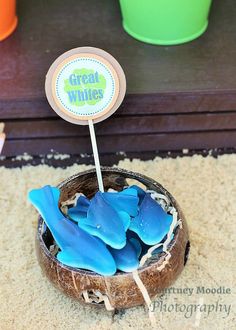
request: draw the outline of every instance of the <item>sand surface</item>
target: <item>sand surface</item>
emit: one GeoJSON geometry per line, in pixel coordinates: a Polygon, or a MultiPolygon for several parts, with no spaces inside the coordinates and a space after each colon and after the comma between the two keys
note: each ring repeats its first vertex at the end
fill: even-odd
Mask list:
{"type": "MultiPolygon", "coordinates": [[[[130,169],[147,175],[157,180],[169,190],[177,199],[185,214],[190,229],[191,248],[189,260],[185,269],[168,293],[155,301],[155,315],[158,325],[156,329],[186,330],[193,329],[236,329],[235,309],[232,304],[235,299],[235,246],[236,196],[236,155],[225,155],[218,158],[197,156],[172,159],[163,159],[157,158],[152,161],[127,160],[120,162],[119,167],[130,169]],[[221,288],[221,292],[213,293],[217,288],[221,288]],[[198,290],[204,286],[205,292],[198,290]],[[213,289],[210,293],[208,288],[213,289]]],[[[0,167],[0,285],[0,330],[63,329],[67,330],[84,329],[147,329],[151,328],[147,313],[143,307],[122,311],[112,316],[109,312],[80,305],[53,288],[47,279],[43,277],[37,262],[34,249],[34,240],[37,222],[37,213],[26,200],[27,190],[47,184],[56,184],[75,173],[89,167],[75,165],[66,169],[57,169],[42,165],[35,167],[25,167],[21,169],[7,169],[0,167]]]]}

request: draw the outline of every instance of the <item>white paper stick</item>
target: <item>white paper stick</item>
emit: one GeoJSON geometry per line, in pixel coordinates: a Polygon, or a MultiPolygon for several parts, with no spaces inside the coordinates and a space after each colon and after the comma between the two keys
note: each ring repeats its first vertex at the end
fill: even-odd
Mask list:
{"type": "Polygon", "coordinates": [[[88,120],[89,124],[89,128],[91,140],[93,152],[95,163],[95,165],[97,177],[99,189],[102,192],[104,192],[104,188],[102,178],[100,163],[99,158],[97,146],[96,139],[93,122],[92,120],[88,120]]]}
{"type": "Polygon", "coordinates": [[[0,124],[0,134],[3,133],[5,125],[2,121],[0,124]]]}
{"type": "Polygon", "coordinates": [[[0,136],[0,154],[1,154],[4,144],[6,136],[5,133],[1,133],[0,136]]]}

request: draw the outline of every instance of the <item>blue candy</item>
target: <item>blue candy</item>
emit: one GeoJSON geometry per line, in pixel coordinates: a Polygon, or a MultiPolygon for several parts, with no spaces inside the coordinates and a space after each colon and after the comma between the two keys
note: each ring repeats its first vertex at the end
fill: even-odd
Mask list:
{"type": "Polygon", "coordinates": [[[162,240],[168,232],[173,219],[171,215],[168,215],[156,201],[151,198],[149,194],[145,194],[145,196],[142,201],[138,215],[132,219],[130,223],[129,230],[134,231],[140,238],[144,243],[150,245],[154,245],[162,241],[162,240]]]}
{"type": "Polygon", "coordinates": [[[132,189],[136,190],[137,194],[139,200],[138,205],[141,205],[142,202],[146,194],[147,194],[143,189],[136,185],[133,185],[128,188],[130,189],[132,189]]]}
{"type": "Polygon", "coordinates": [[[77,222],[82,218],[86,218],[87,216],[87,212],[90,205],[90,200],[84,196],[80,196],[77,201],[76,206],[68,209],[68,216],[72,219],[77,222]]]}
{"type": "Polygon", "coordinates": [[[139,199],[137,196],[137,190],[132,188],[127,188],[120,192],[116,193],[107,192],[103,193],[103,196],[106,201],[117,211],[123,211],[127,213],[131,216],[133,217],[137,215],[138,211],[138,207],[139,199]]]}
{"type": "Polygon", "coordinates": [[[130,217],[127,213],[123,211],[117,212],[106,200],[101,192],[97,192],[95,196],[91,199],[89,208],[87,214],[87,218],[81,218],[78,223],[79,227],[81,228],[90,234],[99,238],[107,244],[116,249],[120,249],[124,247],[126,243],[126,231],[130,224],[130,217]]]}
{"type": "Polygon", "coordinates": [[[58,260],[64,264],[69,266],[91,270],[105,276],[113,275],[116,271],[116,264],[111,254],[103,242],[97,238],[90,235],[64,216],[60,211],[58,205],[60,193],[59,189],[46,186],[40,189],[30,191],[28,196],[30,201],[36,208],[43,218],[51,232],[58,246],[61,250],[57,256],[58,260]]]}
{"type": "Polygon", "coordinates": [[[140,244],[137,240],[133,239],[131,240],[127,240],[125,247],[121,249],[114,249],[110,247],[108,247],[115,261],[117,269],[118,269],[125,272],[131,272],[137,269],[139,265],[139,260],[138,258],[141,252],[141,248],[140,244]]]}
{"type": "MultiPolygon", "coordinates": [[[[97,192],[94,197],[90,200],[84,196],[80,196],[77,201],[75,206],[68,210],[69,219],[62,214],[58,206],[60,194],[60,189],[46,186],[41,189],[33,190],[29,193],[29,199],[33,205],[37,208],[51,232],[58,246],[61,250],[57,255],[58,260],[64,264],[72,267],[88,269],[105,276],[113,275],[117,269],[127,272],[131,272],[139,267],[139,255],[144,253],[148,249],[148,245],[155,245],[162,241],[166,236],[169,231],[172,220],[172,216],[167,214],[158,203],[140,187],[134,185],[118,193],[104,192],[106,193],[97,192]],[[70,220],[78,221],[78,225],[70,220]]],[[[162,247],[153,251],[153,255],[162,252],[162,247]]]]}

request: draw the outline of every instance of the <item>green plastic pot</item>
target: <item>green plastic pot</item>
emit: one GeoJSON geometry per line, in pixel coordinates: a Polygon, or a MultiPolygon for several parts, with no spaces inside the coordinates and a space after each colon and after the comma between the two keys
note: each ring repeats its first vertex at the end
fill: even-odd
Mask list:
{"type": "Polygon", "coordinates": [[[126,32],[138,40],[153,44],[162,45],[171,45],[184,43],[192,40],[204,33],[208,25],[208,16],[212,0],[120,0],[121,9],[123,18],[123,26],[126,32]]]}

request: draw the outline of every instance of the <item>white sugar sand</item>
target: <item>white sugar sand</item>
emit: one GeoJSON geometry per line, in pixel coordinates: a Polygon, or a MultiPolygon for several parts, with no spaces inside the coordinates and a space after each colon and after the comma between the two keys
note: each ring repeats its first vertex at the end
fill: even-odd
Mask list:
{"type": "MultiPolygon", "coordinates": [[[[204,329],[225,330],[235,329],[235,311],[232,304],[235,299],[234,288],[236,280],[235,273],[235,236],[236,206],[236,155],[224,155],[216,159],[212,157],[205,158],[197,156],[172,159],[163,159],[157,158],[153,161],[125,160],[120,162],[119,166],[148,175],[163,184],[177,199],[185,214],[190,229],[191,249],[188,263],[184,271],[168,293],[161,299],[155,301],[155,314],[157,321],[157,329],[204,329]],[[213,293],[219,287],[222,293],[213,293]],[[228,287],[232,293],[223,293],[228,287]],[[208,288],[213,289],[210,293],[208,288]],[[204,293],[202,287],[206,288],[204,293]]],[[[113,316],[108,312],[81,305],[58,292],[41,273],[35,255],[34,242],[37,220],[36,212],[26,199],[27,191],[45,184],[56,184],[73,174],[88,168],[84,165],[75,165],[66,169],[52,168],[44,165],[33,167],[25,167],[21,169],[6,169],[0,166],[0,302],[0,330],[63,329],[63,330],[90,329],[147,329],[151,327],[147,312],[141,307],[135,308],[121,312],[113,316]]]]}

